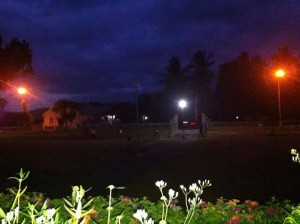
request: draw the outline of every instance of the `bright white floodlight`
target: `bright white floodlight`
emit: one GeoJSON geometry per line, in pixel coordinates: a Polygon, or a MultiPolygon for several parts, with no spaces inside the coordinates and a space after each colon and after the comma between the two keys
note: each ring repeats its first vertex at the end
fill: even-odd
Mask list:
{"type": "Polygon", "coordinates": [[[178,104],[178,106],[182,109],[183,109],[187,106],[187,102],[184,100],[180,100],[178,104]]]}
{"type": "MultiPolygon", "coordinates": [[[[181,108],[182,112],[182,122],[184,122],[184,108],[187,106],[187,102],[185,100],[181,100],[178,102],[178,106],[181,108]]],[[[184,139],[185,138],[184,129],[184,125],[182,128],[182,138],[184,139]]]]}

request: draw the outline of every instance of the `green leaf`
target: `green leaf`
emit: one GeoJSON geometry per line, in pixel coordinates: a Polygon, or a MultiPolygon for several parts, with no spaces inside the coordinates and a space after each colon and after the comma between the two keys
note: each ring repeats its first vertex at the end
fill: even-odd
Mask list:
{"type": "Polygon", "coordinates": [[[19,174],[22,178],[23,175],[23,168],[21,168],[19,174]]]}
{"type": "Polygon", "coordinates": [[[13,179],[19,181],[19,179],[15,177],[10,177],[6,179],[13,179]]]}
{"type": "Polygon", "coordinates": [[[94,208],[94,207],[89,210],[81,214],[81,217],[84,217],[90,213],[91,213],[94,208]]]}
{"type": "Polygon", "coordinates": [[[17,191],[16,191],[12,188],[7,189],[9,190],[9,192],[15,195],[16,195],[17,191]]]}
{"type": "Polygon", "coordinates": [[[64,198],[62,199],[66,202],[65,203],[69,205],[69,207],[74,207],[72,203],[66,199],[64,198]]]}
{"type": "Polygon", "coordinates": [[[21,191],[20,195],[23,195],[27,189],[27,187],[26,185],[22,191],[21,191]]]}
{"type": "Polygon", "coordinates": [[[1,218],[5,218],[6,216],[5,212],[1,209],[3,208],[0,208],[0,216],[1,218]]]}
{"type": "Polygon", "coordinates": [[[75,216],[75,212],[74,212],[65,205],[64,206],[67,211],[71,216],[75,216]]]}
{"type": "Polygon", "coordinates": [[[87,208],[90,204],[91,206],[91,203],[95,200],[93,198],[89,201],[84,205],[83,205],[82,209],[87,208]]]}
{"type": "Polygon", "coordinates": [[[47,208],[47,200],[49,199],[46,199],[43,204],[41,208],[41,210],[46,210],[47,208]]]}
{"type": "MultiPolygon", "coordinates": [[[[54,221],[56,222],[54,223],[59,223],[60,216],[58,212],[56,212],[54,221]]],[[[57,211],[57,210],[56,209],[56,211],[57,211]]]]}

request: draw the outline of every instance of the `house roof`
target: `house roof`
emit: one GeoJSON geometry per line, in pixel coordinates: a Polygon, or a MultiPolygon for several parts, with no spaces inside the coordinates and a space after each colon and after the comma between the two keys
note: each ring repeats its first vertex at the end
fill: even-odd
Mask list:
{"type": "MultiPolygon", "coordinates": [[[[105,106],[97,105],[81,104],[78,108],[77,110],[83,115],[94,115],[92,116],[98,115],[102,115],[106,114],[110,112],[110,108],[105,106]]],[[[43,115],[47,113],[57,113],[51,108],[44,111],[43,115]]]]}
{"type": "Polygon", "coordinates": [[[42,114],[46,112],[49,108],[43,107],[45,108],[40,108],[33,110],[30,111],[31,116],[38,117],[42,117],[42,114]]]}

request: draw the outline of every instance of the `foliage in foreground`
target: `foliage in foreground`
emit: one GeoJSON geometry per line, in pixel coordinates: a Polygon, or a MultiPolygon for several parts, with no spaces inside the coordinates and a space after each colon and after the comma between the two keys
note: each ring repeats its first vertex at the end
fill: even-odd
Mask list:
{"type": "Polygon", "coordinates": [[[274,197],[270,202],[265,205],[260,205],[258,202],[249,200],[242,202],[236,199],[228,200],[220,198],[214,203],[204,201],[199,197],[203,194],[203,189],[211,185],[209,180],[200,181],[191,185],[187,188],[181,184],[180,188],[184,196],[184,202],[177,201],[178,193],[170,188],[166,196],[164,188],[168,185],[163,181],[157,181],[155,184],[158,188],[161,194],[160,200],[156,202],[152,202],[145,197],[140,199],[123,196],[116,198],[112,196],[113,190],[120,189],[112,185],[108,186],[109,194],[108,198],[99,196],[95,197],[86,197],[87,191],[81,186],[76,186],[72,187],[72,195],[65,198],[52,200],[45,197],[40,193],[25,193],[26,187],[22,189],[22,183],[29,177],[29,172],[25,172],[21,169],[17,177],[10,178],[18,181],[18,189],[10,188],[8,193],[0,193],[0,218],[1,224],[15,224],[22,223],[46,224],[63,223],[78,224],[97,223],[118,224],[122,223],[131,224],[152,224],[156,223],[163,224],[172,223],[177,224],[208,223],[221,224],[256,223],[300,223],[300,207],[293,208],[290,201],[279,202],[274,197]]]}

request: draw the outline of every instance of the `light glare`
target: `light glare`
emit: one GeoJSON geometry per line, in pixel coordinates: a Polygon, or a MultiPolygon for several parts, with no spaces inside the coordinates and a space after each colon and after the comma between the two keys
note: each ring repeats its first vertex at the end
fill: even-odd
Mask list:
{"type": "Polygon", "coordinates": [[[181,109],[185,108],[187,106],[187,102],[184,100],[180,100],[178,104],[181,109]]]}
{"type": "Polygon", "coordinates": [[[19,87],[21,88],[18,88],[18,93],[21,95],[23,95],[27,93],[27,89],[23,87],[19,87]]]}
{"type": "Polygon", "coordinates": [[[281,69],[277,70],[275,73],[276,77],[281,78],[285,76],[285,71],[281,69]]]}

